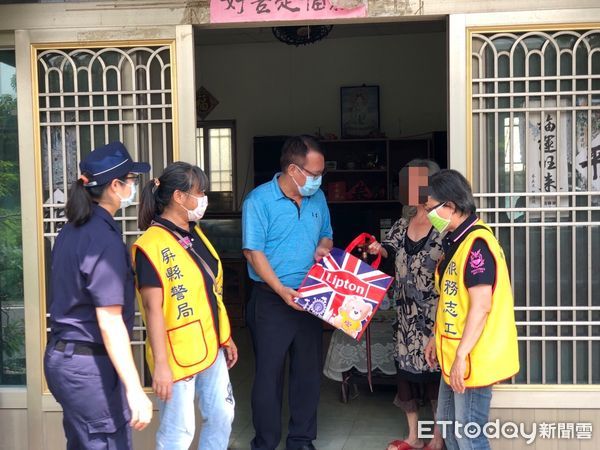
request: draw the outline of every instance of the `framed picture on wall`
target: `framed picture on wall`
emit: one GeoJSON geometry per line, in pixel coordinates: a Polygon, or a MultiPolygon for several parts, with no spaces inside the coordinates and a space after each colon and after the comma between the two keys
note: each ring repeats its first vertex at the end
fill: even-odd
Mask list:
{"type": "Polygon", "coordinates": [[[364,85],[362,86],[340,87],[341,117],[341,138],[359,138],[378,137],[380,133],[379,100],[379,86],[369,86],[364,85]]]}

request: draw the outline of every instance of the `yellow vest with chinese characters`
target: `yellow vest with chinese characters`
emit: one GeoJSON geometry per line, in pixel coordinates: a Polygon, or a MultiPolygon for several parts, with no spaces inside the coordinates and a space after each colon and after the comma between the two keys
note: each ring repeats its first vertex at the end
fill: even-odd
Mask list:
{"type": "MultiPolygon", "coordinates": [[[[229,321],[222,299],[223,277],[221,261],[216,251],[197,225],[195,230],[218,263],[218,270],[213,288],[214,294],[217,300],[218,318],[214,317],[207,291],[204,275],[192,257],[171,232],[159,226],[153,225],[133,244],[132,255],[134,266],[137,251],[142,251],[150,261],[161,281],[163,294],[163,310],[166,333],[166,345],[168,361],[175,381],[187,378],[204,370],[212,365],[216,358],[220,347],[229,341],[231,332],[229,321]],[[214,321],[218,319],[219,337],[214,321]]],[[[154,372],[154,359],[148,337],[146,343],[146,358],[151,372],[154,372]]],[[[144,323],[147,324],[139,287],[136,285],[136,292],[144,323]]]]}
{"type": "Polygon", "coordinates": [[[492,288],[492,304],[486,323],[479,339],[466,359],[465,386],[469,388],[488,386],[509,378],[519,372],[519,364],[517,334],[514,313],[514,303],[509,274],[503,251],[489,227],[479,220],[475,225],[481,226],[470,232],[459,245],[441,277],[437,269],[435,275],[435,284],[440,294],[436,315],[435,332],[437,358],[445,381],[449,384],[449,376],[466,323],[470,305],[469,293],[464,281],[465,270],[479,270],[483,261],[469,259],[472,247],[476,239],[483,239],[487,244],[496,264],[496,277],[495,284],[492,288]]]}

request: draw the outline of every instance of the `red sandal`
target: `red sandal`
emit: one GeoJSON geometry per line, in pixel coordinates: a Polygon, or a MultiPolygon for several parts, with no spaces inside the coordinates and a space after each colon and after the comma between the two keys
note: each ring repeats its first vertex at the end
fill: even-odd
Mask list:
{"type": "Polygon", "coordinates": [[[391,446],[395,446],[397,450],[411,450],[414,448],[410,444],[405,441],[399,440],[394,440],[388,444],[388,449],[390,445],[391,446]]]}

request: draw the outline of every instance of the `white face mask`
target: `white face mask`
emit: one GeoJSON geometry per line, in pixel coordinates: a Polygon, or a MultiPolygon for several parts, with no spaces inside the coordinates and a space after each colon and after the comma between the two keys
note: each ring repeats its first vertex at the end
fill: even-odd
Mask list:
{"type": "Polygon", "coordinates": [[[195,209],[189,210],[182,205],[181,206],[187,211],[188,215],[188,220],[192,222],[198,221],[203,217],[208,205],[208,199],[206,195],[199,197],[193,196],[195,195],[187,194],[197,199],[197,205],[195,209]]]}
{"type": "Polygon", "coordinates": [[[120,200],[120,208],[125,208],[129,206],[134,202],[137,189],[135,184],[130,184],[119,180],[117,180],[123,184],[128,185],[130,189],[130,193],[128,197],[124,198],[117,192],[116,193],[120,200]]]}

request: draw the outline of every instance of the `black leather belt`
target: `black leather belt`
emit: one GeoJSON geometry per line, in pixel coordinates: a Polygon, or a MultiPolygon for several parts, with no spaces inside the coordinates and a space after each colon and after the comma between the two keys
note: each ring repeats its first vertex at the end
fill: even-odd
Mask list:
{"type": "MultiPolygon", "coordinates": [[[[74,345],[73,354],[81,355],[96,356],[106,356],[107,352],[105,346],[99,344],[79,342],[73,342],[74,345]]],[[[55,344],[54,349],[60,352],[64,352],[68,342],[63,341],[59,341],[55,344]]]]}
{"type": "Polygon", "coordinates": [[[267,283],[263,282],[254,281],[254,284],[257,288],[270,293],[277,295],[273,290],[267,283]]]}
{"type": "MultiPolygon", "coordinates": [[[[255,286],[260,289],[267,292],[271,293],[278,296],[279,294],[276,293],[267,283],[263,282],[253,281],[254,285],[255,286]]],[[[300,288],[292,288],[296,290],[300,288]]]]}

